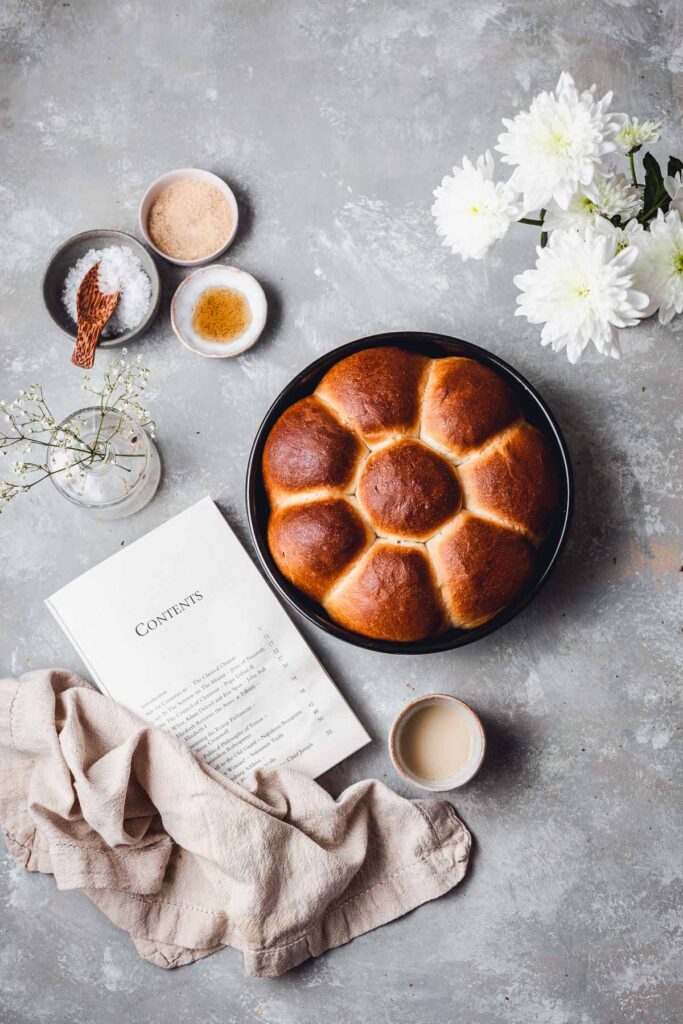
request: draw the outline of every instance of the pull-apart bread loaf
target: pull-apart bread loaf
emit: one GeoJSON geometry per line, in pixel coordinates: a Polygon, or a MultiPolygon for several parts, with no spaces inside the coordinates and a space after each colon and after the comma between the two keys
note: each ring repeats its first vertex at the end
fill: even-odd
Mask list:
{"type": "Polygon", "coordinates": [[[373,638],[406,642],[432,637],[450,626],[470,629],[489,620],[508,605],[530,579],[537,548],[547,530],[558,503],[558,473],[550,446],[542,434],[523,419],[513,391],[491,368],[464,356],[430,359],[398,348],[383,347],[360,351],[332,366],[312,395],[292,405],[278,418],[263,448],[263,477],[271,508],[267,541],[278,568],[295,586],[322,605],[336,622],[348,629],[373,638]]]}

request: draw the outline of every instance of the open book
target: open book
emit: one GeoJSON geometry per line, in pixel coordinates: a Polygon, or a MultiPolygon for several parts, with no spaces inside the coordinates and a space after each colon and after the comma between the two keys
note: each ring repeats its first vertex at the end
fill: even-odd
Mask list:
{"type": "Polygon", "coordinates": [[[369,737],[260,574],[211,499],[207,497],[56,592],[46,601],[101,690],[148,720],[176,734],[213,767],[238,783],[256,768],[288,763],[314,778],[369,742],[369,737]]]}

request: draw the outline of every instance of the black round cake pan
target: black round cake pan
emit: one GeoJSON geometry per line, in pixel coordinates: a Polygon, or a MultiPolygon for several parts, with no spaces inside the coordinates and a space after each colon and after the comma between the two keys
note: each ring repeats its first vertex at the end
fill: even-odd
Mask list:
{"type": "Polygon", "coordinates": [[[559,557],[567,536],[571,515],[573,495],[572,472],[568,449],[556,420],[545,401],[520,373],[497,356],[474,344],[444,335],[420,332],[390,332],[355,340],[326,353],[297,374],[275,400],[261,423],[252,447],[247,470],[246,500],[249,525],[260,563],[272,588],[286,605],[298,611],[324,631],[346,642],[366,649],[395,654],[428,654],[462,647],[494,632],[521,612],[537,595],[548,578],[559,557]],[[517,396],[525,418],[545,435],[556,457],[560,484],[558,508],[550,528],[538,552],[534,574],[524,590],[500,613],[482,625],[469,630],[452,627],[439,635],[419,641],[399,642],[374,639],[346,629],[334,622],[321,606],[301,592],[282,575],[274,562],[267,543],[269,505],[262,478],[262,457],[264,445],[272,427],[286,408],[313,392],[324,375],[336,363],[359,350],[381,346],[395,346],[430,357],[465,356],[491,367],[511,386],[517,396]]]}

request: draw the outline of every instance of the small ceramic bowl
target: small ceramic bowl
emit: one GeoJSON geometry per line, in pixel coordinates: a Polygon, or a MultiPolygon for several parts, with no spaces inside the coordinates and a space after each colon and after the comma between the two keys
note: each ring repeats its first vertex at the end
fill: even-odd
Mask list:
{"type": "Polygon", "coordinates": [[[485,735],[481,721],[474,711],[466,704],[453,696],[445,694],[428,694],[411,701],[398,713],[391,727],[389,738],[389,750],[392,762],[397,772],[403,779],[420,788],[434,792],[441,792],[457,788],[469,782],[477,773],[482,763],[485,752],[485,735]],[[405,726],[414,713],[428,706],[439,704],[446,705],[456,711],[466,725],[470,735],[470,753],[467,760],[459,771],[450,778],[426,779],[415,774],[406,763],[402,755],[401,747],[402,733],[405,726]]]}
{"type": "Polygon", "coordinates": [[[227,358],[236,356],[247,350],[257,341],[265,326],[267,314],[267,301],[261,285],[251,274],[233,267],[220,264],[214,264],[195,271],[182,281],[174,294],[171,304],[171,324],[178,339],[189,349],[196,354],[210,358],[227,358]],[[251,322],[243,333],[233,340],[222,342],[206,340],[195,331],[192,323],[194,310],[199,299],[206,289],[215,287],[224,287],[240,292],[248,303],[251,314],[251,322]]]}
{"type": "Polygon", "coordinates": [[[157,179],[149,186],[142,199],[139,210],[139,226],[147,244],[162,258],[176,265],[189,267],[203,265],[217,258],[227,249],[234,239],[238,226],[238,208],[235,196],[229,186],[218,176],[210,172],[196,168],[185,168],[168,172],[157,179]],[[175,182],[184,179],[202,180],[218,188],[224,195],[231,209],[232,217],[232,227],[226,239],[218,249],[198,259],[186,260],[175,258],[163,252],[153,243],[148,232],[148,222],[152,205],[164,189],[175,182]]]}
{"type": "Polygon", "coordinates": [[[152,323],[159,309],[161,292],[159,274],[153,258],[139,241],[127,233],[111,229],[86,231],[74,236],[59,246],[50,258],[43,277],[42,292],[45,306],[54,323],[74,342],[77,336],[77,325],[71,318],[63,304],[62,295],[65,280],[68,272],[75,263],[91,249],[103,249],[113,245],[124,246],[132,250],[139,260],[151,283],[152,293],[148,312],[136,327],[114,336],[101,338],[97,348],[107,348],[131,342],[144,334],[152,323]]]}

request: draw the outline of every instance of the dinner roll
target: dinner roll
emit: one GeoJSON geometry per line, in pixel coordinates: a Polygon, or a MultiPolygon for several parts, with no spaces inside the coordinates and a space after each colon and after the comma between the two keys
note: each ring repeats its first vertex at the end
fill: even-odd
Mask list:
{"type": "Polygon", "coordinates": [[[333,619],[349,630],[377,639],[400,641],[416,641],[439,633],[445,626],[447,619],[432,565],[423,546],[400,544],[378,540],[322,603],[333,619]]]}
{"type": "Polygon", "coordinates": [[[360,505],[374,529],[382,535],[424,540],[430,536],[457,511],[460,504],[460,490],[453,467],[439,455],[416,439],[404,438],[373,451],[368,457],[361,472],[357,492],[360,505]]]}
{"type": "Polygon", "coordinates": [[[536,549],[548,532],[560,498],[559,472],[549,441],[524,418],[515,393],[493,368],[477,360],[460,356],[430,359],[396,347],[375,347],[354,353],[329,369],[313,394],[285,410],[270,431],[262,456],[263,480],[270,503],[268,545],[280,573],[304,593],[321,604],[330,618],[348,630],[379,640],[406,643],[433,637],[446,628],[472,629],[493,618],[521,593],[533,577],[536,549]]]}
{"type": "Polygon", "coordinates": [[[489,620],[508,605],[530,578],[534,562],[534,552],[530,543],[523,535],[500,524],[479,517],[463,510],[428,546],[452,621],[461,628],[473,628],[489,620]]]}
{"type": "Polygon", "coordinates": [[[418,433],[420,401],[430,362],[426,357],[393,347],[369,348],[355,353],[333,366],[320,382],[316,393],[332,406],[342,420],[357,430],[368,444],[372,445],[393,436],[418,433]]]}
{"type": "Polygon", "coordinates": [[[278,568],[295,586],[317,601],[321,601],[339,577],[374,539],[374,535],[349,501],[344,498],[328,498],[296,504],[286,504],[276,509],[270,518],[268,530],[268,544],[278,568]]]}
{"type": "Polygon", "coordinates": [[[342,425],[332,412],[314,397],[308,397],[292,405],[280,416],[269,435],[264,448],[262,464],[264,484],[270,501],[274,503],[291,495],[297,495],[314,489],[325,488],[341,491],[353,491],[365,448],[357,437],[342,425]]]}
{"type": "Polygon", "coordinates": [[[423,400],[421,431],[422,439],[451,454],[458,460],[466,457],[520,417],[520,410],[515,396],[504,380],[490,368],[470,358],[452,357],[433,361],[423,400]]]}
{"type": "Polygon", "coordinates": [[[458,470],[465,495],[465,504],[468,509],[497,519],[525,533],[536,542],[540,541],[557,506],[559,483],[557,469],[549,444],[540,432],[524,420],[506,431],[481,453],[461,464],[458,470]]]}

